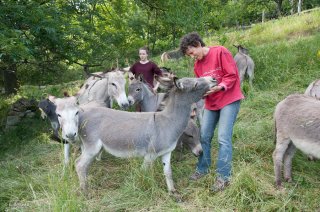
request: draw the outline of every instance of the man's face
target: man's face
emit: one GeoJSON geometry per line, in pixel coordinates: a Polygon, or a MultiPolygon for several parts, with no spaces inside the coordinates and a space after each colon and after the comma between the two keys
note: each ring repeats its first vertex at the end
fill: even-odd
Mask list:
{"type": "Polygon", "coordinates": [[[202,49],[202,47],[200,46],[196,47],[192,46],[188,46],[188,48],[186,52],[186,55],[191,57],[196,60],[201,60],[204,56],[202,49]]]}
{"type": "Polygon", "coordinates": [[[139,56],[141,61],[146,61],[148,59],[148,55],[146,51],[147,50],[139,50],[139,56]]]}

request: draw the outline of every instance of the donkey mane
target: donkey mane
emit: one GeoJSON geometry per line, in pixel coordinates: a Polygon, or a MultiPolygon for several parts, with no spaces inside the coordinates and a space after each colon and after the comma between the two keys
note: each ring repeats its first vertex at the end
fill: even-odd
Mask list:
{"type": "Polygon", "coordinates": [[[156,94],[156,93],[149,83],[147,83],[143,77],[143,75],[141,74],[137,76],[136,79],[138,82],[139,80],[139,78],[142,77],[141,79],[143,80],[141,82],[145,85],[148,90],[154,94],[156,94]]]}
{"type": "Polygon", "coordinates": [[[163,99],[160,104],[157,110],[157,111],[161,111],[164,110],[164,109],[168,103],[170,94],[171,93],[173,92],[174,88],[172,88],[167,92],[166,92],[163,98],[163,99]]]}
{"type": "Polygon", "coordinates": [[[164,110],[164,109],[168,103],[169,99],[170,99],[171,93],[175,92],[176,88],[175,84],[175,80],[178,78],[173,78],[171,82],[169,83],[171,84],[166,83],[165,85],[164,82],[160,80],[160,84],[164,85],[167,89],[168,89],[163,98],[163,99],[160,104],[157,110],[157,111],[161,111],[164,110]]]}
{"type": "Polygon", "coordinates": [[[116,67],[112,67],[111,69],[107,69],[102,72],[104,74],[108,73],[109,72],[121,71],[121,69],[116,67]]]}

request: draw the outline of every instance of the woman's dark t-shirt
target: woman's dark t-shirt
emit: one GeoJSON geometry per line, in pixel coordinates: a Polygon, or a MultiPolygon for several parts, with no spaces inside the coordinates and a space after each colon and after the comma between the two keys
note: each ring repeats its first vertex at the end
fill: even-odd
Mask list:
{"type": "Polygon", "coordinates": [[[143,76],[145,81],[152,87],[154,87],[153,80],[154,82],[154,75],[158,75],[161,76],[162,74],[161,70],[158,68],[156,64],[150,61],[148,63],[144,64],[137,62],[130,68],[130,70],[136,77],[140,75],[141,73],[143,76]]]}

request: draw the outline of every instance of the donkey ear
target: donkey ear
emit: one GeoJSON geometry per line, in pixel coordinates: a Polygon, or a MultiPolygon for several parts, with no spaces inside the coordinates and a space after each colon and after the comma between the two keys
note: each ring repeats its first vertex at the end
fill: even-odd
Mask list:
{"type": "Polygon", "coordinates": [[[49,95],[48,98],[48,100],[54,103],[56,98],[55,96],[49,95]]]}
{"type": "Polygon", "coordinates": [[[75,105],[79,106],[80,105],[79,100],[77,96],[70,96],[70,101],[75,105]]]}
{"type": "Polygon", "coordinates": [[[146,81],[144,79],[144,78],[142,74],[139,74],[137,79],[142,82],[146,81]]]}
{"type": "Polygon", "coordinates": [[[130,66],[120,69],[121,71],[125,72],[129,72],[130,68],[130,66]]]}
{"type": "Polygon", "coordinates": [[[129,83],[132,83],[135,78],[133,73],[132,72],[128,72],[128,77],[129,83]]]}

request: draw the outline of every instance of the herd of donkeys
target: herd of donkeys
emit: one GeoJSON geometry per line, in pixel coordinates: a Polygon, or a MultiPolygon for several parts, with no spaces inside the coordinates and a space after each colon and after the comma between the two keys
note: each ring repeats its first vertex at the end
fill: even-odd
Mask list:
{"type": "MultiPolygon", "coordinates": [[[[163,75],[155,79],[160,83],[160,87],[163,92],[155,92],[144,80],[142,76],[136,78],[129,75],[128,79],[129,83],[128,95],[125,88],[127,72],[119,69],[107,72],[101,72],[93,73],[85,82],[77,94],[60,98],[51,96],[39,102],[39,108],[50,121],[53,131],[53,139],[64,143],[65,164],[69,164],[70,144],[78,145],[81,149],[81,154],[76,161],[76,169],[82,190],[87,190],[86,180],[89,166],[95,158],[99,159],[103,149],[115,156],[124,158],[133,157],[144,157],[142,168],[148,168],[157,157],[161,157],[163,164],[163,169],[168,189],[171,194],[177,194],[173,184],[171,167],[170,163],[172,150],[178,149],[179,154],[178,158],[182,159],[182,146],[188,146],[195,156],[199,156],[202,152],[199,129],[201,123],[204,104],[201,97],[211,87],[218,83],[212,78],[176,78],[167,68],[161,68],[163,75]],[[122,110],[134,104],[139,105],[141,112],[130,112],[122,110]],[[117,103],[121,110],[111,109],[113,102],[117,103]]],[[[320,158],[320,135],[319,131],[320,125],[320,80],[316,80],[309,85],[304,94],[292,94],[277,104],[274,115],[276,140],[276,146],[273,154],[275,181],[278,188],[282,187],[281,173],[284,166],[283,174],[285,181],[292,182],[292,160],[295,150],[299,149],[312,158],[320,158]]],[[[242,63],[241,82],[246,73],[249,77],[250,85],[252,86],[254,63],[243,46],[237,46],[239,54],[245,55],[246,63],[241,62],[240,56],[235,58],[238,68],[242,63]]]]}
{"type": "Polygon", "coordinates": [[[143,168],[149,167],[157,157],[161,157],[164,166],[163,170],[170,193],[175,193],[170,162],[171,158],[171,152],[175,149],[180,149],[178,158],[182,159],[182,147],[187,145],[196,156],[202,154],[199,131],[197,120],[201,120],[201,112],[204,104],[202,98],[203,94],[218,83],[210,77],[202,78],[177,78],[166,69],[162,69],[163,75],[156,78],[164,93],[154,91],[144,80],[142,76],[135,78],[128,77],[129,81],[128,96],[125,92],[126,76],[125,72],[118,70],[102,73],[95,73],[87,79],[77,94],[60,98],[51,96],[39,102],[39,107],[45,116],[49,118],[53,131],[53,137],[57,140],[64,142],[65,164],[69,164],[70,144],[78,145],[81,149],[81,155],[76,161],[76,170],[79,177],[81,188],[85,190],[87,186],[86,181],[88,169],[93,160],[100,155],[102,149],[118,157],[144,157],[143,168]],[[122,109],[126,109],[129,105],[139,104],[142,112],[133,112],[111,109],[114,101],[122,109]]]}

